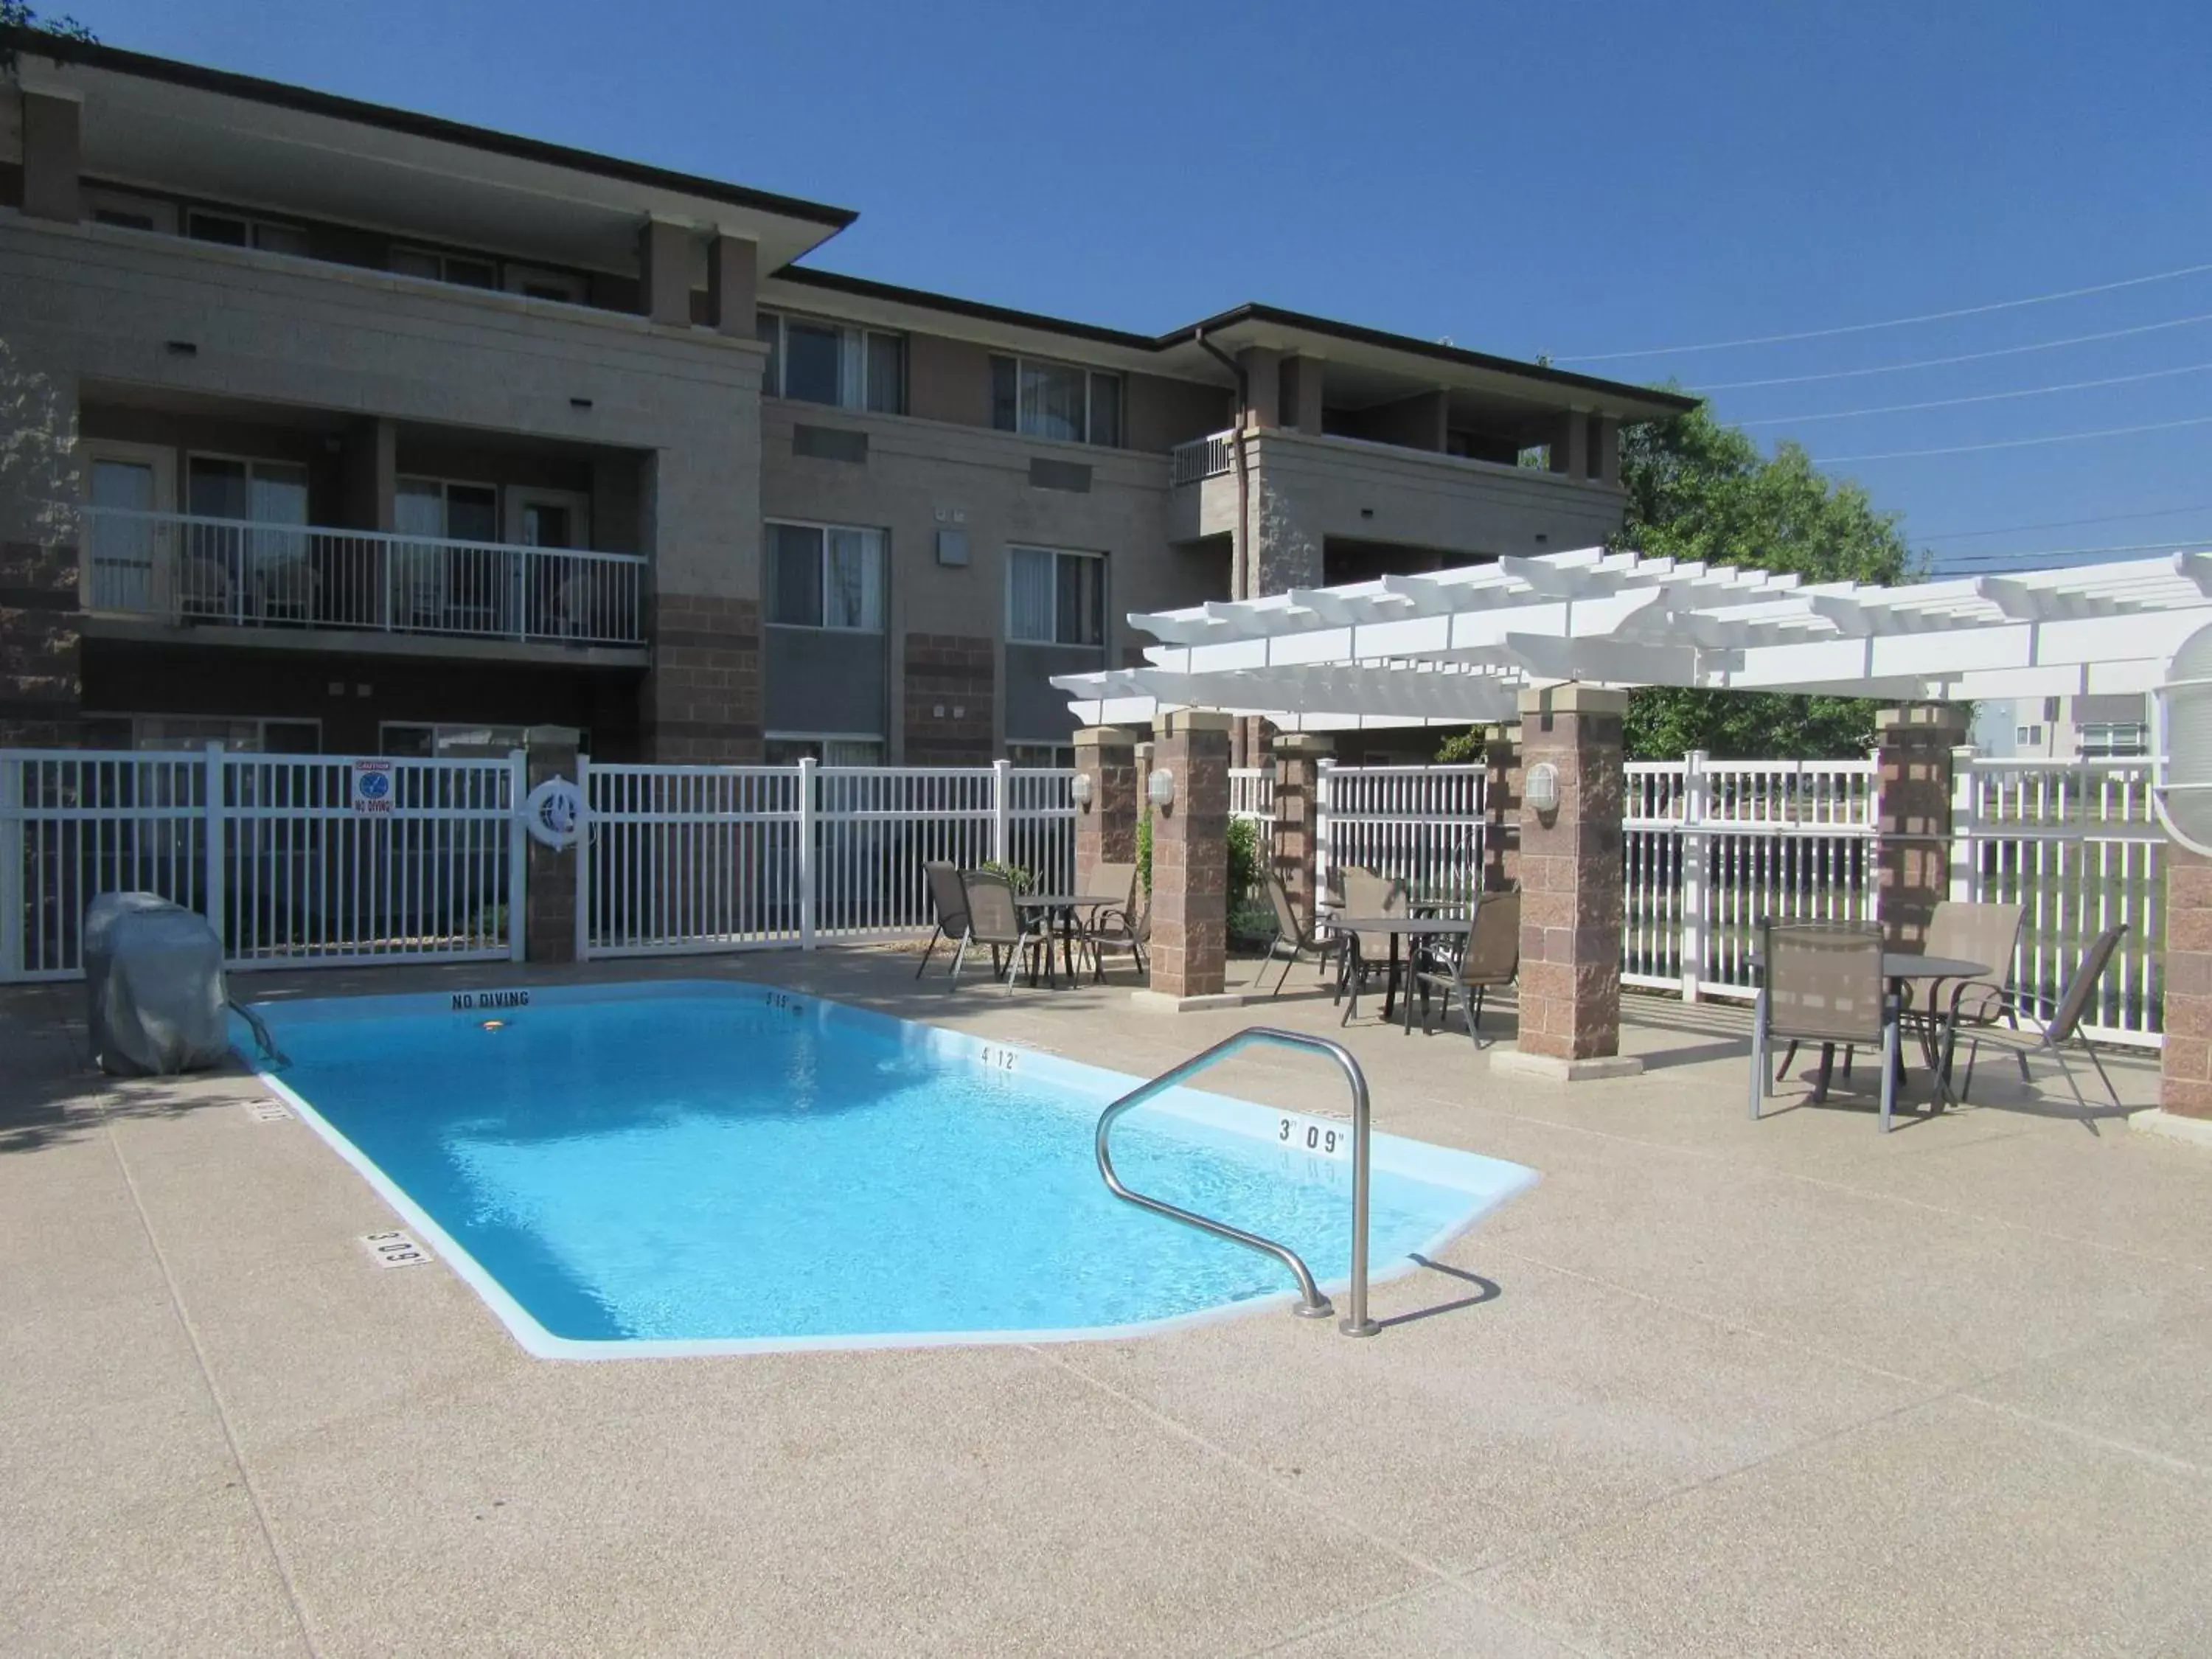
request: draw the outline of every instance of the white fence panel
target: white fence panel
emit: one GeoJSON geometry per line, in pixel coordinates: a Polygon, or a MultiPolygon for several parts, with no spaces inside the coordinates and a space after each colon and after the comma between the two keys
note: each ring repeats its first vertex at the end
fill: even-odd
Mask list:
{"type": "Polygon", "coordinates": [[[1340,872],[1346,867],[1362,867],[1426,890],[1471,891],[1482,886],[1486,767],[1479,763],[1346,768],[1325,764],[1319,769],[1318,880],[1324,890],[1340,890],[1340,872]]]}
{"type": "Polygon", "coordinates": [[[1963,900],[2021,904],[2024,916],[2012,981],[2015,987],[2055,1002],[2091,941],[2109,925],[2125,924],[2128,931],[2100,984],[2083,1026],[2092,1037],[2153,1047],[2162,1042],[2164,838],[2150,811],[2150,764],[2144,760],[2017,761],[1963,757],[1954,772],[1952,896],[1963,900]]]}
{"type": "Polygon", "coordinates": [[[1229,774],[1230,795],[1229,817],[1233,820],[1250,821],[1258,828],[1264,846],[1269,844],[1275,818],[1274,804],[1275,770],[1272,768],[1232,768],[1229,774]]]}
{"type": "Polygon", "coordinates": [[[242,969],[510,957],[521,935],[515,896],[520,859],[514,809],[521,770],[518,760],[391,759],[389,805],[368,814],[353,804],[354,757],[236,755],[216,747],[195,752],[0,751],[0,980],[57,980],[81,975],[84,908],[103,891],[152,890],[208,916],[222,938],[228,966],[242,969]]]}
{"type": "MultiPolygon", "coordinates": [[[[1696,896],[1695,872],[1685,870],[1686,843],[1681,831],[1687,811],[1688,768],[1684,762],[1632,763],[1626,765],[1623,830],[1625,911],[1622,950],[1622,981],[1626,984],[1671,989],[1684,989],[1685,918],[1702,914],[1694,902],[1686,908],[1685,893],[1696,896]]],[[[1701,962],[1702,952],[1692,948],[1688,959],[1701,962]]]]}

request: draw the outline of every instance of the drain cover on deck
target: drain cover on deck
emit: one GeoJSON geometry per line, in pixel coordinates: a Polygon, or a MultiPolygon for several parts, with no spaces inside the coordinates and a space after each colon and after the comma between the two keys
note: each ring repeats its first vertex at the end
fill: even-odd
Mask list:
{"type": "Polygon", "coordinates": [[[284,1103],[274,1100],[259,1100],[243,1103],[252,1121],[258,1123],[286,1122],[293,1121],[293,1114],[284,1103]]]}
{"type": "Polygon", "coordinates": [[[433,1259],[428,1253],[404,1231],[386,1231],[362,1236],[361,1242],[379,1266],[388,1269],[426,1264],[433,1259]]]}

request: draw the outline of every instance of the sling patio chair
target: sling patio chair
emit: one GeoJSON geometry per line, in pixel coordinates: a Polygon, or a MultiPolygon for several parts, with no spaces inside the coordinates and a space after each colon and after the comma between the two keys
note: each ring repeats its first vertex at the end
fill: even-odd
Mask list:
{"type": "MultiPolygon", "coordinates": [[[[2090,1109],[2064,1056],[2069,1045],[2087,1055],[2117,1109],[2121,1105],[2118,1092],[2095,1050],[2079,1030],[2097,986],[2128,928],[2122,923],[2106,929],[2091,943],[2055,1006],[2024,990],[2000,991],[2003,1006],[1984,1023],[1962,1025],[1955,1020],[1948,1024],[1943,1041],[1943,1073],[1948,1076],[1957,1042],[1963,1034],[1970,1046],[1966,1073],[1958,1094],[1962,1103],[1966,1098],[1979,1046],[1985,1042],[2014,1052],[2024,1081],[2033,1082],[2028,1060],[2039,1055],[2054,1060],[2084,1113],[2090,1109]]],[[[1954,993],[1954,1006],[1963,1008],[1983,987],[1970,981],[1954,993]]]]}
{"type": "Polygon", "coordinates": [[[981,945],[990,948],[994,977],[1000,973],[1000,951],[1006,951],[1004,975],[1006,994],[1011,997],[1017,975],[1026,959],[1034,985],[1036,960],[1041,952],[1049,968],[1052,939],[1049,917],[1042,911],[1024,912],[1016,902],[1014,890],[1006,877],[996,872],[978,870],[962,872],[960,878],[966,899],[968,923],[954,959],[948,991],[957,988],[958,975],[970,945],[981,945]]]}
{"type": "Polygon", "coordinates": [[[1138,866],[1133,861],[1124,863],[1102,863],[1093,867],[1087,882],[1086,897],[1116,893],[1121,895],[1119,902],[1099,905],[1082,922],[1079,938],[1092,957],[1095,981],[1103,982],[1103,956],[1109,952],[1128,953],[1139,973],[1145,972],[1144,947],[1148,937],[1138,885],[1138,866]]]}
{"type": "Polygon", "coordinates": [[[1754,1017],[1750,1090],[1750,1116],[1760,1117],[1762,1097],[1774,1091],[1770,1058],[1775,1038],[1789,1041],[1792,1054],[1799,1042],[1818,1042],[1822,1048],[1822,1063],[1813,1099],[1825,1099],[1837,1044],[1879,1046],[1882,1055],[1880,1097],[1881,1130],[1892,1129],[1899,1061],[1899,1010],[1887,990],[1882,970],[1883,938],[1878,923],[1776,923],[1769,920],[1759,929],[1764,980],[1754,1017]]]}
{"type": "MultiPolygon", "coordinates": [[[[1454,993],[1458,994],[1468,1032],[1479,1049],[1489,1046],[1479,1031],[1485,990],[1511,983],[1517,975],[1522,902],[1521,890],[1517,888],[1480,894],[1468,937],[1461,946],[1456,961],[1432,962],[1426,970],[1416,969],[1412,982],[1420,989],[1425,1033],[1430,1030],[1430,991],[1440,991],[1443,1014],[1448,1018],[1454,993]]],[[[1411,997],[1406,998],[1405,1029],[1410,1031],[1411,997]]]]}
{"type": "MultiPolygon", "coordinates": [[[[1346,866],[1340,872],[1343,915],[1353,918],[1395,916],[1405,911],[1405,884],[1358,866],[1346,866]]],[[[1351,938],[1340,936],[1333,942],[1339,954],[1339,984],[1341,988],[1356,969],[1362,980],[1379,975],[1388,980],[1391,972],[1392,935],[1368,932],[1358,936],[1358,951],[1352,950],[1351,938]]],[[[1350,987],[1355,996],[1364,985],[1350,987]]]]}
{"type": "Polygon", "coordinates": [[[915,977],[921,979],[939,941],[956,942],[965,937],[968,925],[967,897],[957,866],[947,861],[927,861],[923,866],[936,923],[915,977]]]}
{"type": "Polygon", "coordinates": [[[1914,1011],[1913,986],[1908,981],[1904,999],[1908,1017],[1917,1014],[1925,1040],[1932,1046],[1941,1040],[1944,1021],[1974,1024],[2016,1024],[2005,997],[2010,981],[2023,913],[2023,905],[1948,901],[1936,904],[1924,933],[1923,951],[1926,956],[1989,964],[1986,975],[1966,981],[1952,981],[1948,1010],[1936,1002],[1942,981],[1929,985],[1929,1005],[1914,1011]]]}
{"type": "Polygon", "coordinates": [[[1325,975],[1330,958],[1341,948],[1341,940],[1326,937],[1326,920],[1318,916],[1311,922],[1301,922],[1281,876],[1270,871],[1265,878],[1276,927],[1253,983],[1257,985],[1279,951],[1288,948],[1287,958],[1273,995],[1280,995],[1291,969],[1304,952],[1314,951],[1317,969],[1325,975]]]}

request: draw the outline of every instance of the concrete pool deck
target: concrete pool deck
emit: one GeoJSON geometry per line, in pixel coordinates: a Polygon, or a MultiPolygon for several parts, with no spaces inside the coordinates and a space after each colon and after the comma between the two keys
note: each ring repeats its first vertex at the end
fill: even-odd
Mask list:
{"type": "MultiPolygon", "coordinates": [[[[1492,1076],[1459,1033],[1403,1036],[1365,1004],[1347,1039],[1370,1073],[1380,1128],[1527,1163],[1545,1177],[1419,1272],[1376,1290],[1382,1337],[1358,1342],[1277,1310],[1153,1337],[1103,1343],[565,1364],[530,1359],[445,1265],[380,1270],[358,1241],[393,1221],[370,1188],[301,1121],[257,1122],[248,1075],[117,1084],[84,1066],[80,987],[0,991],[0,1653],[541,1654],[2203,1654],[2212,1644],[2212,1152],[2078,1112],[2054,1076],[2029,1089],[2001,1057],[1978,1071],[1975,1106],[1878,1135],[1865,1093],[1812,1107],[1792,1080],[1760,1124],[1745,1119],[1747,1022],[1741,1010],[1632,998],[1625,1043],[1648,1061],[1642,1077],[1567,1085],[1492,1076]]],[[[396,969],[237,978],[249,997],[650,976],[763,979],[1134,1072],[1158,1070],[1249,1023],[1336,1032],[1325,997],[1177,1017],[1134,1009],[1126,987],[1018,994],[913,984],[911,955],[836,950],[554,969],[396,969]]],[[[1208,1086],[1302,1111],[1339,1111],[1341,1085],[1307,1057],[1258,1050],[1224,1065],[1208,1086]]],[[[2112,1070],[2130,1105],[2154,1100],[2154,1069],[2124,1059],[2112,1070]]]]}

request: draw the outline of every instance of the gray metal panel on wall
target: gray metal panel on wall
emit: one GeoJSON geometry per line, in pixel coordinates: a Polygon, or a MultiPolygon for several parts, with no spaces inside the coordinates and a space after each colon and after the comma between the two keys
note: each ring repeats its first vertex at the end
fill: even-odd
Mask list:
{"type": "Polygon", "coordinates": [[[1049,684],[1053,675],[1096,672],[1106,666],[1105,652],[1097,647],[1009,643],[1006,648],[1006,735],[1010,741],[1066,741],[1077,726],[1068,707],[1068,695],[1049,684]]]}
{"type": "Polygon", "coordinates": [[[888,671],[886,640],[884,635],[773,626],[765,629],[763,729],[772,732],[880,734],[886,731],[888,671]]]}

